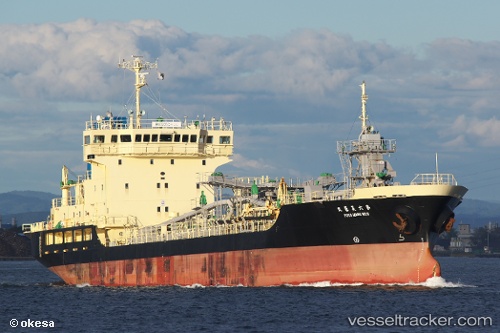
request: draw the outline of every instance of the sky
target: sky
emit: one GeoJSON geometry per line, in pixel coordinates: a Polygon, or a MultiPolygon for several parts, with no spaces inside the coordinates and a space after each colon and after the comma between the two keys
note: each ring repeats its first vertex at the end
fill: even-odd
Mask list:
{"type": "MultiPolygon", "coordinates": [[[[343,171],[335,149],[337,140],[357,139],[360,128],[360,83],[365,80],[369,97],[367,106],[370,123],[386,138],[396,139],[398,151],[388,159],[397,172],[397,182],[408,183],[419,173],[452,173],[459,183],[469,188],[468,198],[500,202],[500,123],[497,99],[500,91],[500,2],[483,0],[480,6],[471,1],[317,1],[259,1],[193,1],[95,1],[20,0],[3,3],[0,15],[0,170],[0,193],[18,190],[30,190],[58,193],[62,165],[67,165],[76,176],[84,172],[81,147],[84,124],[90,117],[110,110],[116,115],[125,114],[132,89],[132,77],[117,68],[117,62],[134,54],[159,63],[159,71],[165,73],[165,80],[159,81],[151,74],[148,93],[157,97],[169,112],[179,118],[222,117],[233,122],[235,151],[232,164],[220,168],[224,173],[237,176],[256,176],[265,175],[306,180],[325,172],[339,174],[343,171]]],[[[145,106],[147,114],[155,117],[163,111],[150,102],[145,106]]]]}

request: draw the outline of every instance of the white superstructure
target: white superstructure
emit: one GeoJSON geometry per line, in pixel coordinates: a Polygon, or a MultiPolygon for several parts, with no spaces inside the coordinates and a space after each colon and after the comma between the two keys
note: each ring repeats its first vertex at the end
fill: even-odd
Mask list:
{"type": "Polygon", "coordinates": [[[206,205],[214,201],[214,192],[202,182],[218,167],[231,161],[233,150],[233,136],[232,123],[221,119],[196,120],[164,119],[160,117],[153,119],[146,119],[140,104],[140,89],[146,85],[146,70],[157,67],[156,63],[145,62],[141,57],[134,56],[131,62],[123,61],[118,66],[134,72],[136,77],[135,88],[136,108],[128,111],[128,117],[116,117],[108,112],[106,116],[98,116],[86,122],[86,126],[83,132],[83,158],[87,165],[87,174],[77,179],[69,179],[67,167],[63,167],[61,185],[62,197],[54,200],[49,221],[64,227],[93,224],[110,229],[117,228],[154,225],[180,215],[200,205],[202,199],[206,205]]]}

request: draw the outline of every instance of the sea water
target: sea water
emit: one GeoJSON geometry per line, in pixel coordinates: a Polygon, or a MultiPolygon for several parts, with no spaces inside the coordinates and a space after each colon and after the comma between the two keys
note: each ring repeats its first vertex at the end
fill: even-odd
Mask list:
{"type": "Polygon", "coordinates": [[[246,287],[139,287],[113,288],[84,285],[78,286],[68,286],[36,261],[0,261],[0,332],[227,332],[457,332],[500,332],[500,258],[438,258],[441,264],[443,276],[418,284],[369,286],[360,284],[346,285],[323,283],[295,287],[287,286],[258,288],[246,287]]]}

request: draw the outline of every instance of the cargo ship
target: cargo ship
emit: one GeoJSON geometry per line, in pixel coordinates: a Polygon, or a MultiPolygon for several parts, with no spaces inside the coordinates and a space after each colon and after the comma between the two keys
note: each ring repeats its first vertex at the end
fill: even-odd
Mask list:
{"type": "Polygon", "coordinates": [[[63,165],[60,185],[62,197],[53,199],[48,220],[22,226],[25,234],[31,238],[33,256],[66,283],[111,286],[199,285],[204,286],[269,286],[335,283],[391,284],[420,283],[441,274],[440,266],[431,253],[431,236],[451,230],[454,222],[454,209],[462,200],[468,189],[459,185],[452,174],[437,172],[417,175],[409,184],[403,185],[395,181],[396,173],[385,156],[396,152],[396,140],[385,138],[368,122],[366,84],[361,83],[361,130],[357,139],[336,142],[343,172],[338,177],[329,172],[303,182],[265,176],[233,177],[222,174],[217,168],[231,161],[233,150],[233,123],[222,118],[194,119],[158,116],[150,117],[141,107],[141,89],[146,86],[148,71],[158,69],[158,63],[146,61],[138,55],[129,60],[122,59],[117,66],[135,77],[135,108],[125,111],[125,116],[114,116],[111,112],[93,117],[86,121],[82,139],[83,159],[87,166],[85,174],[71,178],[71,170],[63,165]]]}

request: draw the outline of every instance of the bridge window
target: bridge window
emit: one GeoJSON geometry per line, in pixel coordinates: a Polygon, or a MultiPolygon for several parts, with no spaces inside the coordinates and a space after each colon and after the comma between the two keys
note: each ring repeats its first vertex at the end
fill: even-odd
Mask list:
{"type": "Polygon", "coordinates": [[[150,135],[148,134],[144,134],[143,139],[144,142],[150,142],[150,135]]]}
{"type": "Polygon", "coordinates": [[[180,142],[181,135],[179,134],[175,134],[174,137],[174,142],[180,142]]]}
{"type": "Polygon", "coordinates": [[[120,135],[120,141],[123,142],[129,142],[133,141],[131,139],[131,135],[120,135]]]}
{"type": "Polygon", "coordinates": [[[189,135],[183,135],[182,137],[182,141],[183,143],[187,143],[189,139],[189,135]]]}
{"type": "Polygon", "coordinates": [[[196,143],[197,141],[197,135],[191,135],[190,138],[190,142],[192,143],[196,143]]]}
{"type": "Polygon", "coordinates": [[[172,135],[170,134],[161,134],[160,137],[160,142],[172,142],[172,135]]]}
{"type": "Polygon", "coordinates": [[[77,242],[81,242],[82,240],[82,230],[80,229],[75,229],[74,232],[74,241],[77,242]]]}
{"type": "Polygon", "coordinates": [[[220,139],[220,144],[230,144],[230,136],[221,136],[220,139]]]}
{"type": "Polygon", "coordinates": [[[93,143],[104,143],[105,141],[105,136],[103,135],[96,135],[95,134],[93,143]]]}
{"type": "Polygon", "coordinates": [[[45,234],[45,245],[52,245],[54,242],[54,234],[51,232],[45,234]]]}
{"type": "Polygon", "coordinates": [[[142,136],[140,134],[136,134],[135,137],[135,142],[141,142],[142,140],[141,141],[142,136]]]}
{"type": "Polygon", "coordinates": [[[153,134],[152,137],[151,142],[157,142],[158,140],[158,135],[157,134],[153,134]]]}
{"type": "Polygon", "coordinates": [[[117,141],[117,135],[112,135],[111,137],[111,141],[112,143],[116,143],[117,141]]]}
{"type": "Polygon", "coordinates": [[[64,241],[65,243],[69,243],[73,242],[73,233],[71,230],[69,231],[64,232],[64,241]]]}
{"type": "Polygon", "coordinates": [[[207,136],[206,143],[208,144],[212,144],[213,142],[213,136],[207,136]]]}
{"type": "Polygon", "coordinates": [[[91,136],[88,135],[84,136],[84,144],[90,144],[90,137],[91,136]]]}
{"type": "Polygon", "coordinates": [[[91,228],[87,228],[83,230],[83,241],[91,241],[92,239],[92,230],[91,228]]]}
{"type": "Polygon", "coordinates": [[[57,244],[62,244],[63,242],[63,233],[61,232],[55,232],[54,235],[54,243],[57,244]]]}

